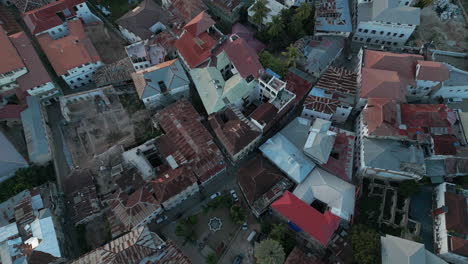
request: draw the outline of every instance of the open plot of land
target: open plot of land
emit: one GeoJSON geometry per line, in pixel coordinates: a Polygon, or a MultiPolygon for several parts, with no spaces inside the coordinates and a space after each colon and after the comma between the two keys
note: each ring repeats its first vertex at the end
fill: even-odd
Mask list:
{"type": "MultiPolygon", "coordinates": [[[[100,2],[100,6],[101,5],[107,8],[111,11],[111,16],[110,14],[109,18],[112,22],[116,20],[130,10],[131,10],[137,6],[140,1],[141,0],[104,0],[100,2]]],[[[99,1],[95,1],[93,2],[97,2],[99,1]]]]}
{"type": "Polygon", "coordinates": [[[420,46],[431,41],[433,41],[437,49],[446,50],[457,52],[466,52],[468,45],[468,37],[466,33],[467,28],[462,15],[459,15],[458,18],[453,18],[446,21],[442,21],[434,10],[430,6],[421,10],[421,23],[417,28],[413,35],[414,39],[410,45],[416,46],[420,46]]]}
{"type": "Polygon", "coordinates": [[[113,31],[108,29],[103,23],[98,23],[100,24],[86,26],[85,30],[88,36],[91,40],[99,55],[103,63],[108,64],[113,63],[127,56],[125,52],[125,41],[121,38],[113,31]]]}

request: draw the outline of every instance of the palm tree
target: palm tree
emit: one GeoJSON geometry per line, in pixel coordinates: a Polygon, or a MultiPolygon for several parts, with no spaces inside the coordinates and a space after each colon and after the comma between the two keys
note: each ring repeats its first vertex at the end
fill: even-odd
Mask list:
{"type": "Polygon", "coordinates": [[[286,51],[281,54],[287,57],[287,61],[289,67],[290,66],[296,67],[296,62],[299,58],[301,55],[301,54],[298,48],[297,48],[292,44],[290,44],[286,49],[286,51]]]}
{"type": "Polygon", "coordinates": [[[257,0],[252,8],[253,12],[254,10],[254,14],[252,17],[253,22],[259,26],[261,26],[268,13],[270,10],[266,5],[266,0],[257,0]]]}
{"type": "Polygon", "coordinates": [[[261,242],[260,243],[255,249],[255,255],[258,264],[283,264],[283,263],[285,259],[285,253],[283,248],[280,243],[274,240],[270,239],[266,239],[261,242]]]}
{"type": "Polygon", "coordinates": [[[296,14],[294,15],[298,17],[300,21],[304,21],[308,18],[309,18],[312,12],[312,5],[308,3],[304,2],[296,9],[296,14]]]}
{"type": "Polygon", "coordinates": [[[285,26],[281,18],[281,16],[277,15],[272,18],[272,22],[269,23],[268,34],[272,39],[276,38],[281,35],[284,31],[285,26]]]}

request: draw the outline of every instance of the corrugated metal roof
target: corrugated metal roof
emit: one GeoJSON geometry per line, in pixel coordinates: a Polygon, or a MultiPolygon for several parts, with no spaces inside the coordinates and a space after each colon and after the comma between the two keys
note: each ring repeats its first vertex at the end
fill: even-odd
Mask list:
{"type": "Polygon", "coordinates": [[[0,182],[5,180],[13,176],[17,169],[26,167],[29,165],[26,161],[5,136],[1,131],[0,133],[0,182]]]}

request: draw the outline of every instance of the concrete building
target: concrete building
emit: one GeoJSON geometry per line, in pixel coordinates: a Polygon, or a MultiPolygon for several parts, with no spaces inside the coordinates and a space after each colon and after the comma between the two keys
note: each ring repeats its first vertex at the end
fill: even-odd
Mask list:
{"type": "Polygon", "coordinates": [[[23,157],[10,142],[2,132],[0,132],[0,182],[2,182],[13,176],[18,169],[28,167],[28,163],[23,157]]]}
{"type": "MultiPolygon", "coordinates": [[[[349,2],[345,0],[336,0],[330,1],[324,0],[315,1],[315,35],[337,35],[347,37],[352,33],[353,29],[353,25],[349,6],[349,2]]],[[[302,0],[301,2],[311,2],[302,0]]],[[[293,0],[287,0],[290,1],[295,1],[293,0]]],[[[297,0],[294,2],[299,2],[297,0]]]]}
{"type": "Polygon", "coordinates": [[[435,253],[449,263],[460,264],[468,262],[468,241],[467,237],[468,233],[468,227],[466,224],[468,220],[467,212],[466,208],[467,204],[466,198],[468,194],[467,190],[458,187],[453,184],[447,183],[442,183],[435,188],[434,193],[434,209],[432,213],[434,220],[434,235],[435,253]]]}
{"type": "Polygon", "coordinates": [[[331,126],[331,122],[321,119],[316,119],[313,123],[309,130],[308,136],[303,148],[304,153],[310,158],[317,164],[325,164],[328,160],[336,139],[337,133],[330,130],[331,126]]]}
{"type": "Polygon", "coordinates": [[[299,59],[298,63],[300,67],[305,70],[305,72],[311,75],[316,78],[319,78],[340,55],[343,49],[344,45],[344,37],[338,36],[307,36],[296,41],[295,45],[300,51],[304,55],[299,59]]]}
{"type": "Polygon", "coordinates": [[[97,52],[91,41],[86,35],[81,20],[72,20],[67,22],[69,32],[67,36],[62,37],[58,39],[54,39],[48,34],[43,34],[37,37],[39,43],[55,71],[57,75],[64,79],[64,80],[72,89],[80,87],[92,82],[95,71],[103,65],[97,52]]]}
{"type": "Polygon", "coordinates": [[[445,63],[442,64],[448,69],[448,76],[446,79],[442,80],[442,84],[437,86],[438,88],[432,91],[431,94],[432,98],[440,97],[445,98],[468,98],[468,72],[464,71],[453,66],[445,63]]]}
{"type": "Polygon", "coordinates": [[[237,109],[233,107],[228,106],[209,116],[208,120],[218,139],[220,141],[232,162],[236,162],[244,157],[256,147],[261,138],[262,134],[261,130],[253,123],[249,120],[237,109]]]}
{"type": "Polygon", "coordinates": [[[332,121],[338,123],[345,123],[353,109],[353,107],[356,101],[357,83],[357,74],[342,68],[330,67],[322,76],[314,87],[307,96],[303,105],[302,117],[310,119],[319,118],[332,121]]]}
{"type": "Polygon", "coordinates": [[[401,263],[416,264],[446,264],[446,262],[424,248],[424,244],[419,243],[409,240],[387,234],[387,235],[380,237],[381,244],[381,248],[382,264],[397,264],[401,263]]]}
{"type": "Polygon", "coordinates": [[[30,11],[23,14],[23,20],[33,35],[38,36],[46,33],[54,40],[67,36],[70,33],[68,21],[75,19],[80,19],[84,24],[101,23],[103,22],[95,15],[91,12],[85,0],[60,0],[30,11]]]}
{"type": "Polygon", "coordinates": [[[381,0],[377,1],[371,0],[358,0],[356,3],[355,28],[353,37],[353,41],[359,42],[368,45],[391,46],[401,46],[405,44],[416,28],[420,23],[420,9],[410,6],[400,5],[399,0],[381,0]]]}
{"type": "Polygon", "coordinates": [[[38,98],[29,96],[27,99],[28,108],[21,113],[21,116],[28,152],[30,162],[40,165],[43,165],[52,160],[52,154],[50,145],[51,137],[50,127],[47,125],[48,121],[47,114],[42,108],[38,98]]]}
{"type": "Polygon", "coordinates": [[[189,87],[190,81],[187,76],[183,67],[178,59],[165,62],[149,68],[132,73],[132,78],[139,97],[143,102],[147,108],[161,108],[170,104],[182,98],[189,98],[189,87]]]}

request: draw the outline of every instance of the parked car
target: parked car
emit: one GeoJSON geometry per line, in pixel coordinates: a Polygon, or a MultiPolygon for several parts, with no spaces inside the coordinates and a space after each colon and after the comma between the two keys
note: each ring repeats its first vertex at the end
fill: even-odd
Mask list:
{"type": "Polygon", "coordinates": [[[242,226],[242,230],[247,230],[248,227],[247,222],[244,222],[242,226]]]}
{"type": "Polygon", "coordinates": [[[233,264],[241,264],[243,259],[243,255],[240,255],[236,256],[236,257],[233,262],[233,264]]]}
{"type": "Polygon", "coordinates": [[[166,215],[163,215],[163,216],[157,219],[156,222],[158,224],[164,221],[168,218],[166,215]]]}
{"type": "Polygon", "coordinates": [[[220,192],[217,192],[213,194],[210,196],[210,200],[211,198],[212,200],[222,195],[221,194],[220,192]]]}
{"type": "Polygon", "coordinates": [[[234,201],[234,202],[238,202],[239,200],[237,195],[235,191],[236,190],[230,190],[230,193],[234,201]]]}

